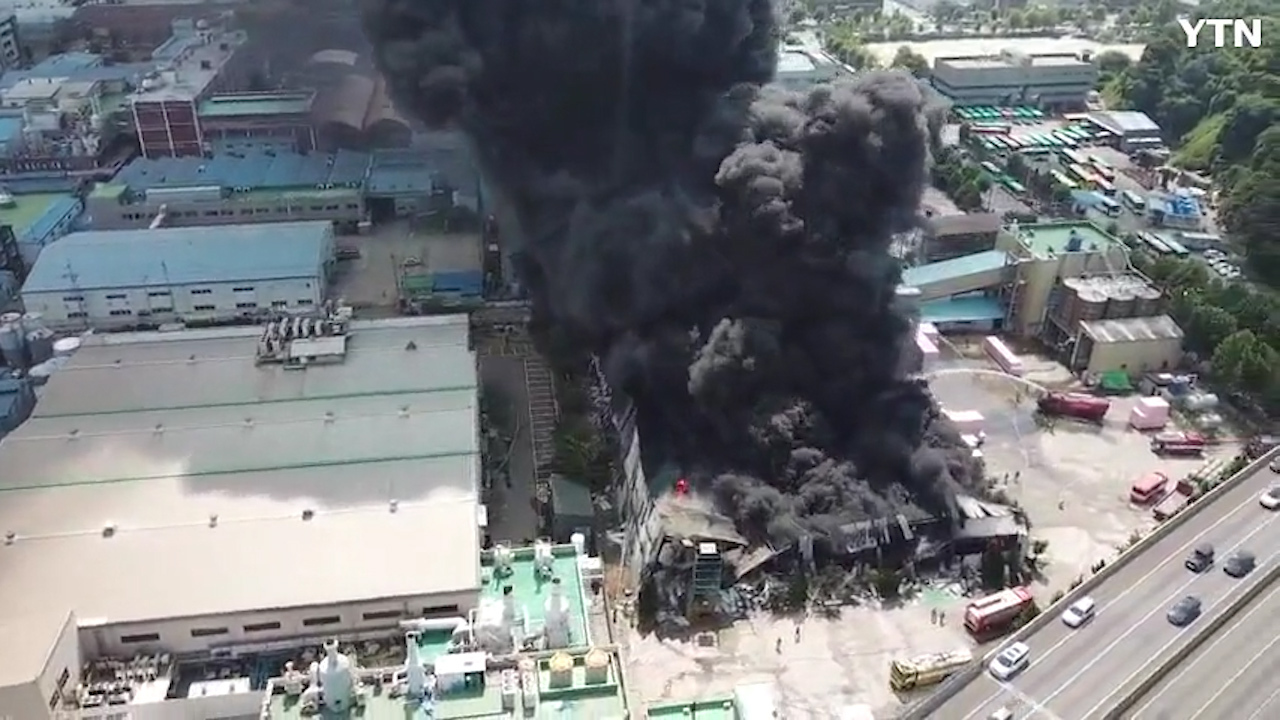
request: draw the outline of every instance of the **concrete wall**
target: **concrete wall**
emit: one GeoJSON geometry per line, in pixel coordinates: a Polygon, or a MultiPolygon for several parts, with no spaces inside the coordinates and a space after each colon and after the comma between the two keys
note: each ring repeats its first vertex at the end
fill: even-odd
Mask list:
{"type": "Polygon", "coordinates": [[[1164,339],[1159,339],[1117,343],[1094,343],[1086,367],[1089,372],[1096,373],[1119,370],[1124,370],[1131,374],[1156,370],[1163,370],[1176,366],[1182,354],[1182,342],[1180,338],[1164,339]]]}
{"type": "Polygon", "coordinates": [[[348,635],[380,629],[394,629],[400,620],[413,617],[463,617],[478,604],[478,591],[372,600],[335,606],[273,609],[229,615],[194,617],[92,627],[86,626],[90,621],[81,618],[81,644],[87,657],[131,657],[143,652],[197,653],[220,647],[259,645],[310,636],[318,638],[335,635],[348,635]]]}
{"type": "Polygon", "coordinates": [[[23,292],[22,299],[27,312],[40,312],[51,326],[107,328],[132,326],[142,323],[174,322],[186,319],[205,320],[252,316],[267,310],[298,311],[319,305],[324,299],[325,278],[321,267],[314,276],[270,281],[234,281],[196,285],[180,285],[52,292],[23,292]]]}
{"type": "Polygon", "coordinates": [[[204,201],[176,198],[152,199],[123,204],[112,198],[90,198],[87,204],[88,228],[95,230],[141,229],[149,227],[164,206],[166,218],[162,223],[167,227],[203,226],[253,223],[325,220],[334,222],[339,229],[353,230],[366,215],[364,198],[358,189],[328,189],[322,196],[304,191],[296,193],[261,193],[238,196],[216,201],[204,201]]]}
{"type": "Polygon", "coordinates": [[[979,67],[966,62],[967,58],[937,58],[934,62],[932,76],[935,87],[946,96],[960,103],[999,105],[1006,104],[1080,102],[1096,85],[1099,70],[1092,63],[1072,62],[1067,58],[1051,63],[992,62],[979,67]]]}

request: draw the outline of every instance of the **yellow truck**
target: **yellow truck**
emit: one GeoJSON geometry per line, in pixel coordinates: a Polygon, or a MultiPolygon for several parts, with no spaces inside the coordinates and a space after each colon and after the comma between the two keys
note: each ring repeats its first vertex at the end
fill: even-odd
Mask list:
{"type": "Polygon", "coordinates": [[[890,671],[890,685],[894,691],[903,692],[917,688],[937,684],[973,661],[973,656],[970,650],[964,648],[949,652],[923,654],[907,659],[891,661],[890,671]]]}

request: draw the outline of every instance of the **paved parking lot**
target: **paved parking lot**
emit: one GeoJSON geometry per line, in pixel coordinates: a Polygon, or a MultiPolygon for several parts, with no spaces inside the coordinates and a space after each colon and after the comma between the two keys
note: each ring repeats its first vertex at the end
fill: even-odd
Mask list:
{"type": "Polygon", "coordinates": [[[355,309],[386,311],[395,306],[397,289],[397,273],[406,261],[420,263],[423,270],[452,271],[481,269],[481,248],[478,234],[437,234],[414,231],[407,220],[375,226],[367,235],[339,236],[338,249],[357,250],[360,257],[341,260],[332,285],[332,295],[345,299],[355,309]]]}
{"type": "MultiPolygon", "coordinates": [[[[1066,588],[1074,578],[1086,573],[1095,562],[1113,557],[1135,532],[1146,532],[1155,526],[1149,510],[1130,505],[1126,494],[1134,480],[1156,469],[1178,479],[1202,465],[1205,459],[1159,458],[1150,452],[1148,436],[1126,427],[1127,416],[1138,398],[1115,398],[1103,427],[1062,419],[1042,428],[1036,423],[1033,388],[998,372],[976,352],[976,344],[960,343],[957,354],[939,364],[942,372],[931,381],[931,387],[945,407],[956,410],[975,410],[985,415],[987,439],[983,449],[989,477],[1026,511],[1032,524],[1032,537],[1049,541],[1047,574],[1037,593],[1042,595],[1066,588]],[[979,372],[955,372],[966,367],[979,372]]],[[[1072,389],[1072,381],[1065,369],[1051,361],[1024,356],[1029,381],[1051,388],[1072,389]]],[[[1216,447],[1214,455],[1234,455],[1236,446],[1216,447]]]]}

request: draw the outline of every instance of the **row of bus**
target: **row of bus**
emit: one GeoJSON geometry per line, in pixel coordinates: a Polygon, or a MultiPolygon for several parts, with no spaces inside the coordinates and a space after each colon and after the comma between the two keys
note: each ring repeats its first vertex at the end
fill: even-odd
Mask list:
{"type": "Polygon", "coordinates": [[[1050,131],[1025,133],[1018,136],[1011,135],[1012,126],[1002,123],[984,123],[971,126],[971,131],[983,141],[995,145],[996,149],[1006,148],[1012,150],[1019,150],[1030,147],[1075,148],[1094,139],[1094,133],[1082,127],[1065,127],[1050,131]]]}
{"type": "Polygon", "coordinates": [[[1002,186],[1015,195],[1020,195],[1026,193],[1026,187],[996,165],[989,161],[983,161],[980,165],[983,170],[991,176],[993,181],[1002,186]]]}

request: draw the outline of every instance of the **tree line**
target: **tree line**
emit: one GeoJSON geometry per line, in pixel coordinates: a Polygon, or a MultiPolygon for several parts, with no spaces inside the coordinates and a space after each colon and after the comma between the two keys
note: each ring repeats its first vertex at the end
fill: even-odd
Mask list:
{"type": "Polygon", "coordinates": [[[1217,386],[1234,395],[1235,401],[1268,415],[1280,412],[1280,296],[1265,289],[1259,290],[1242,281],[1225,281],[1211,276],[1204,264],[1191,259],[1164,258],[1152,259],[1140,253],[1133,253],[1134,265],[1163,290],[1170,302],[1170,314],[1185,332],[1184,346],[1193,355],[1198,369],[1217,386]]]}
{"type": "MultiPolygon", "coordinates": [[[[1174,164],[1187,169],[1212,173],[1216,202],[1223,227],[1245,251],[1248,266],[1257,277],[1280,286],[1280,43],[1264,41],[1261,48],[1212,48],[1212,43],[1201,42],[1199,48],[1187,48],[1185,35],[1179,24],[1169,23],[1156,32],[1137,64],[1109,74],[1103,93],[1111,107],[1132,108],[1146,113],[1160,125],[1170,146],[1176,149],[1174,164]]],[[[1264,38],[1280,37],[1280,3],[1275,0],[1216,0],[1197,9],[1195,16],[1209,18],[1262,18],[1264,38]]]]}

